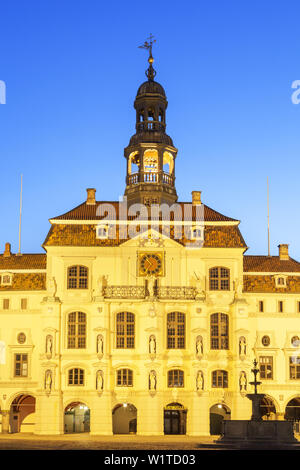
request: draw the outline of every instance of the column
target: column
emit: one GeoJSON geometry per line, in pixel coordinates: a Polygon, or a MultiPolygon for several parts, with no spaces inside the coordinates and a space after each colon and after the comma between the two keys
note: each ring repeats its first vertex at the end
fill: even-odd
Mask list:
{"type": "Polygon", "coordinates": [[[199,395],[197,392],[193,392],[193,396],[191,400],[191,406],[187,414],[187,435],[194,436],[210,436],[209,421],[209,411],[208,396],[207,392],[203,392],[199,395]]]}
{"type": "Polygon", "coordinates": [[[108,391],[104,391],[101,395],[95,392],[95,396],[91,402],[92,403],[90,413],[90,435],[113,435],[112,426],[112,414],[111,393],[108,391]]]}
{"type": "Polygon", "coordinates": [[[236,392],[235,392],[233,396],[232,403],[231,416],[231,420],[249,420],[251,419],[252,411],[252,404],[250,400],[248,399],[244,393],[243,394],[236,392]]]}
{"type": "Polygon", "coordinates": [[[3,410],[1,411],[2,417],[2,433],[4,434],[8,434],[9,432],[9,424],[10,414],[9,410],[3,410]]]}
{"type": "Polygon", "coordinates": [[[157,392],[153,394],[147,393],[141,394],[139,400],[139,405],[137,411],[137,435],[164,435],[164,428],[163,430],[164,423],[163,395],[163,394],[157,392]]]}
{"type": "Polygon", "coordinates": [[[62,397],[61,393],[57,392],[53,392],[48,395],[43,391],[36,399],[36,423],[35,434],[46,435],[54,434],[59,435],[64,433],[64,411],[62,405],[62,397]]]}

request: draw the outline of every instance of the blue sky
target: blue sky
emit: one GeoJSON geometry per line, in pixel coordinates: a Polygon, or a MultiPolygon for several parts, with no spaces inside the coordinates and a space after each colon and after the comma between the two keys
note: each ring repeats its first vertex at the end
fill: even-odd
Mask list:
{"type": "Polygon", "coordinates": [[[169,104],[167,112],[167,131],[178,149],[176,185],[180,201],[190,201],[192,190],[202,190],[202,202],[224,214],[241,220],[240,228],[249,247],[248,254],[267,254],[267,175],[270,183],[271,254],[276,255],[278,243],[289,243],[291,256],[300,260],[299,182],[300,124],[300,106],[292,103],[292,82],[300,78],[300,33],[299,24],[300,4],[295,1],[221,1],[127,1],[11,0],[1,3],[0,50],[0,80],[5,81],[7,89],[6,105],[0,105],[0,160],[1,166],[0,209],[0,249],[9,240],[15,252],[18,248],[18,228],[20,177],[23,173],[22,252],[43,252],[41,247],[50,226],[48,219],[67,211],[84,201],[87,187],[97,187],[97,200],[116,200],[124,193],[126,165],[123,150],[134,132],[135,118],[133,103],[138,87],[145,79],[146,53],[138,48],[151,32],[157,39],[154,51],[156,78],[165,88],[169,104]]]}

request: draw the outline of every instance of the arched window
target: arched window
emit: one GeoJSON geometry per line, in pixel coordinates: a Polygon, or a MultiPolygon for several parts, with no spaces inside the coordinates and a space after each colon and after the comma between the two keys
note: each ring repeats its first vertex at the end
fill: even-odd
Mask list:
{"type": "Polygon", "coordinates": [[[79,368],[72,368],[74,369],[70,369],[68,373],[68,385],[84,385],[84,370],[79,368]]]}
{"type": "Polygon", "coordinates": [[[116,348],[131,349],[135,347],[135,317],[133,313],[126,312],[122,312],[117,314],[116,319],[116,348]]]}
{"type": "Polygon", "coordinates": [[[167,349],[185,349],[185,314],[180,312],[172,312],[167,315],[167,349]]]}
{"type": "Polygon", "coordinates": [[[117,380],[116,382],[117,386],[127,386],[125,387],[133,386],[133,371],[130,369],[121,369],[117,370],[117,380]]]}
{"type": "Polygon", "coordinates": [[[182,370],[178,369],[173,369],[169,371],[168,372],[168,387],[172,388],[175,387],[184,387],[184,373],[182,370]]]}
{"type": "Polygon", "coordinates": [[[214,267],[209,270],[209,280],[210,290],[229,290],[230,288],[230,273],[229,269],[222,267],[214,267]]]}
{"type": "Polygon", "coordinates": [[[79,266],[72,266],[68,268],[67,281],[67,285],[68,289],[87,289],[88,287],[88,268],[81,266],[77,265],[79,266]]]}
{"type": "Polygon", "coordinates": [[[215,388],[228,388],[228,372],[224,370],[217,370],[212,372],[212,387],[215,388]]]}
{"type": "Polygon", "coordinates": [[[153,121],[154,119],[155,113],[153,108],[149,108],[148,111],[148,121],[153,121]]]}
{"type": "Polygon", "coordinates": [[[211,349],[229,349],[229,326],[228,315],[223,313],[216,313],[211,315],[211,349]]]}
{"type": "Polygon", "coordinates": [[[81,349],[86,347],[86,314],[82,312],[73,312],[68,315],[68,349],[81,349]]]}
{"type": "Polygon", "coordinates": [[[163,168],[164,172],[169,174],[172,175],[174,170],[174,156],[169,152],[165,151],[163,154],[163,168]]]}
{"type": "Polygon", "coordinates": [[[144,172],[151,173],[156,173],[158,170],[158,153],[156,149],[148,149],[144,151],[143,160],[144,172]]]}

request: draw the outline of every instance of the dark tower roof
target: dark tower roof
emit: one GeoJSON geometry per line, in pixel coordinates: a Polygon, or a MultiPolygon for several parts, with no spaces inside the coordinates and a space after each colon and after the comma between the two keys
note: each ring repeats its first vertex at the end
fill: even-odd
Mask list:
{"type": "Polygon", "coordinates": [[[149,56],[148,60],[149,66],[145,73],[148,79],[139,86],[134,103],[134,107],[136,110],[136,133],[130,138],[129,147],[134,146],[140,143],[159,143],[172,146],[174,145],[171,137],[166,134],[166,111],[168,104],[165,91],[162,85],[154,80],[156,73],[152,65],[154,60],[152,56],[152,49],[149,45],[149,56]]]}
{"type": "Polygon", "coordinates": [[[147,94],[157,94],[163,96],[166,100],[166,95],[163,87],[157,82],[150,80],[148,80],[140,85],[139,89],[138,89],[136,98],[140,97],[147,94]]]}

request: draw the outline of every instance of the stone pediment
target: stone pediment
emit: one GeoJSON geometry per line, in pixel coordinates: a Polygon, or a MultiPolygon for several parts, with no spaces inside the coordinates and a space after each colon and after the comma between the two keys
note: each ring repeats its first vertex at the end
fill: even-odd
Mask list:
{"type": "Polygon", "coordinates": [[[160,233],[154,229],[149,229],[141,233],[140,233],[123,243],[122,247],[132,247],[144,249],[172,248],[176,247],[177,248],[182,248],[182,244],[179,243],[179,241],[174,240],[165,235],[160,233]]]}

